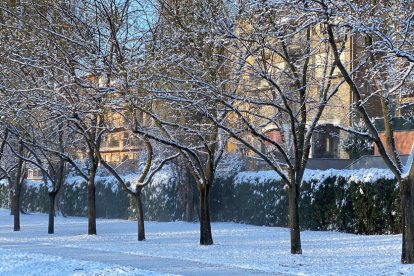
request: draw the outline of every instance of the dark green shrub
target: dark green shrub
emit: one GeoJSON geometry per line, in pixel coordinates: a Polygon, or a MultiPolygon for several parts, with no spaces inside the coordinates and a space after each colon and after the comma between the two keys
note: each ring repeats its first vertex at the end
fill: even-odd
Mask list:
{"type": "MultiPolygon", "coordinates": [[[[301,229],[318,230],[334,230],[362,234],[392,234],[401,232],[401,213],[398,186],[390,173],[385,170],[372,169],[356,171],[307,171],[301,187],[299,206],[301,229]]],[[[222,173],[216,177],[211,192],[211,221],[230,221],[249,224],[288,227],[288,198],[284,183],[276,173],[271,171],[262,172],[222,173]]],[[[178,189],[174,179],[168,172],[157,177],[153,183],[143,189],[142,197],[145,220],[168,221],[182,220],[184,216],[184,209],[179,203],[178,189]]],[[[112,177],[98,179],[96,183],[96,208],[98,217],[107,218],[136,218],[135,208],[132,198],[120,188],[112,177]]],[[[72,216],[87,216],[87,182],[78,179],[69,180],[63,187],[63,213],[72,216]]],[[[42,184],[36,185],[30,183],[22,189],[22,210],[28,212],[48,212],[48,196],[46,187],[42,184]]],[[[0,185],[0,207],[9,208],[9,189],[3,181],[0,185]]]]}
{"type": "Polygon", "coordinates": [[[6,181],[0,181],[0,208],[7,209],[10,207],[10,190],[7,185],[6,181]]]}
{"type": "Polygon", "coordinates": [[[244,223],[258,225],[277,226],[286,227],[288,223],[287,210],[288,195],[279,176],[272,177],[274,174],[267,172],[261,172],[261,174],[241,173],[236,176],[234,183],[234,204],[235,210],[233,211],[234,217],[234,221],[244,223]]]}
{"type": "Polygon", "coordinates": [[[64,204],[63,213],[69,216],[87,216],[87,185],[86,181],[77,181],[73,183],[66,182],[62,187],[63,191],[64,204]]]}
{"type": "Polygon", "coordinates": [[[355,223],[354,227],[355,233],[370,234],[382,234],[397,233],[401,232],[401,213],[397,207],[399,200],[398,191],[395,187],[395,180],[390,180],[380,179],[374,183],[366,182],[351,183],[350,190],[355,217],[355,223]]]}
{"type": "Polygon", "coordinates": [[[46,186],[42,182],[38,183],[28,182],[22,186],[21,195],[21,210],[27,213],[34,212],[43,213],[47,213],[49,209],[49,203],[48,190],[46,186]]]}
{"type": "MultiPolygon", "coordinates": [[[[183,208],[179,205],[177,184],[175,186],[175,179],[168,175],[163,175],[164,179],[160,182],[161,179],[159,179],[143,189],[142,198],[144,213],[144,217],[146,220],[165,221],[174,221],[183,219],[184,212],[183,208]]],[[[133,208],[135,209],[135,205],[133,208]]]]}
{"type": "Polygon", "coordinates": [[[218,175],[215,179],[210,192],[211,194],[210,204],[211,206],[211,221],[234,221],[233,213],[234,215],[234,188],[233,181],[235,174],[227,175],[218,175]]]}
{"type": "Polygon", "coordinates": [[[128,208],[130,204],[130,200],[128,194],[124,191],[122,191],[120,186],[117,182],[113,183],[109,179],[101,178],[96,183],[96,214],[98,218],[118,218],[129,219],[128,208]]]}

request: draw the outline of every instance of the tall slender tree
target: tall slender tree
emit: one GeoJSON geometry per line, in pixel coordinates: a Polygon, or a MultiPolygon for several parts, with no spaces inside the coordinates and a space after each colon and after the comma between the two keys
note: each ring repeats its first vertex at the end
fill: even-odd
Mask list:
{"type": "Polygon", "coordinates": [[[347,131],[368,137],[374,142],[385,163],[395,176],[399,184],[403,225],[401,263],[406,264],[414,264],[414,204],[413,195],[414,175],[413,150],[406,166],[403,165],[395,144],[394,137],[393,114],[392,110],[398,94],[403,90],[407,79],[411,74],[413,67],[413,59],[411,43],[412,39],[412,30],[411,23],[413,7],[411,3],[403,2],[371,0],[373,1],[356,1],[352,3],[345,3],[334,1],[311,1],[313,9],[322,19],[326,27],[329,41],[332,48],[336,64],[348,86],[354,98],[354,107],[367,128],[367,132],[361,133],[351,129],[347,131]],[[356,37],[353,42],[363,49],[359,54],[358,59],[354,60],[357,70],[350,70],[341,56],[335,38],[335,33],[338,28],[346,28],[351,36],[356,37]],[[380,134],[371,120],[366,107],[367,98],[375,97],[379,99],[385,127],[385,139],[381,139],[380,134]],[[366,78],[373,91],[368,96],[358,83],[358,78],[366,78]]]}
{"type": "MultiPolygon", "coordinates": [[[[180,72],[175,73],[173,77],[164,79],[169,82],[182,84],[173,98],[195,108],[205,120],[214,126],[212,133],[228,135],[249,149],[251,153],[261,158],[283,178],[289,194],[289,224],[291,231],[291,254],[302,254],[298,208],[301,184],[310,153],[312,137],[321,119],[329,119],[324,113],[325,109],[334,110],[332,101],[344,82],[336,74],[331,48],[324,35],[326,31],[309,15],[303,14],[288,1],[273,1],[234,3],[229,10],[221,9],[221,2],[207,1],[194,5],[207,6],[203,11],[203,15],[211,11],[210,16],[198,16],[196,7],[185,11],[208,23],[192,25],[180,19],[189,17],[180,16],[181,9],[171,11],[172,17],[184,31],[178,37],[188,38],[188,45],[183,38],[182,46],[173,48],[169,53],[175,63],[180,65],[180,72]],[[175,48],[184,49],[184,53],[174,55],[175,48]],[[185,93],[185,84],[190,94],[185,93]],[[180,78],[180,74],[186,77],[180,78]]],[[[340,51],[344,49],[346,44],[344,39],[340,51]]]]}

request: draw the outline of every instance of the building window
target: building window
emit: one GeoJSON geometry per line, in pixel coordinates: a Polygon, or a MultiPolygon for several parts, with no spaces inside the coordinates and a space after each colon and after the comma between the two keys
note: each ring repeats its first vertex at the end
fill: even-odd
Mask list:
{"type": "Polygon", "coordinates": [[[119,135],[112,135],[110,138],[109,147],[119,147],[119,135]]]}
{"type": "Polygon", "coordinates": [[[111,162],[120,162],[120,157],[119,153],[115,154],[112,154],[111,158],[111,162]]]}
{"type": "Polygon", "coordinates": [[[325,141],[326,145],[326,152],[329,152],[330,146],[329,141],[330,143],[330,139],[327,137],[325,141]]]}
{"type": "Polygon", "coordinates": [[[369,83],[365,83],[364,86],[364,91],[365,95],[370,95],[372,92],[372,88],[370,84],[369,83]]]}
{"type": "Polygon", "coordinates": [[[320,126],[316,129],[313,138],[313,158],[339,158],[339,130],[335,128],[332,124],[325,124],[327,125],[320,126]]]}
{"type": "Polygon", "coordinates": [[[129,158],[128,154],[123,154],[122,162],[126,161],[128,158],[129,160],[129,158]]]}

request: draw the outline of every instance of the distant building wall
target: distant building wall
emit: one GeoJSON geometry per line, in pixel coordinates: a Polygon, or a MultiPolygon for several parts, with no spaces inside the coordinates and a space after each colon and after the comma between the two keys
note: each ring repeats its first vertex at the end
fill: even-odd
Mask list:
{"type": "MultiPolygon", "coordinates": [[[[396,146],[396,148],[399,154],[410,154],[414,141],[414,130],[404,130],[402,131],[394,131],[394,138],[396,146]]],[[[379,133],[381,139],[384,144],[385,142],[385,136],[384,132],[380,132],[382,133],[379,133]]],[[[375,145],[374,155],[379,155],[378,149],[375,145]]]]}

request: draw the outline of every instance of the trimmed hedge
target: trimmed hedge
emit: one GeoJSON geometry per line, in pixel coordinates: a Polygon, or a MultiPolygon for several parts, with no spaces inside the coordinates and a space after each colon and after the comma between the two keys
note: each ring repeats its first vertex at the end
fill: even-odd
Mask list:
{"type": "MultiPolygon", "coordinates": [[[[370,169],[371,170],[348,171],[331,170],[325,171],[306,171],[301,190],[301,198],[299,203],[301,228],[312,230],[334,230],[362,234],[392,234],[401,232],[402,227],[398,185],[390,172],[386,170],[370,169]]],[[[230,221],[258,225],[288,227],[288,199],[287,192],[281,179],[275,172],[269,171],[261,172],[243,172],[226,175],[222,174],[217,177],[211,191],[211,216],[213,221],[230,221]]],[[[145,220],[168,221],[181,220],[184,216],[184,208],[180,206],[177,186],[171,174],[165,172],[159,174],[149,186],[144,188],[142,196],[145,220]]],[[[135,219],[135,207],[131,198],[118,185],[114,178],[98,178],[96,185],[96,204],[97,216],[103,218],[114,218],[135,219]]],[[[63,213],[72,216],[86,216],[87,208],[86,181],[73,178],[63,186],[63,213]]],[[[23,193],[23,210],[30,212],[47,212],[48,199],[46,187],[42,185],[27,185],[23,193]]],[[[7,209],[9,191],[5,185],[0,183],[0,206],[7,209]]],[[[133,175],[129,178],[133,182],[133,175]]]]}
{"type": "Polygon", "coordinates": [[[390,234],[401,233],[402,227],[400,203],[398,186],[395,179],[380,178],[374,181],[368,181],[366,182],[354,179],[350,176],[346,177],[342,176],[332,176],[327,178],[316,188],[311,186],[315,182],[305,183],[302,187],[303,192],[300,203],[301,227],[305,229],[318,230],[335,230],[352,233],[365,234],[390,234]]]}
{"type": "MultiPolygon", "coordinates": [[[[168,221],[173,221],[182,219],[183,215],[183,209],[178,203],[178,191],[173,178],[167,173],[160,173],[149,186],[143,188],[141,197],[143,202],[144,216],[145,220],[168,221]]],[[[136,219],[136,210],[133,200],[120,186],[114,178],[110,177],[103,177],[96,180],[96,212],[98,218],[111,218],[136,219]]],[[[64,201],[63,214],[71,216],[87,216],[87,182],[79,178],[74,179],[67,181],[63,187],[64,201]]]]}
{"type": "Polygon", "coordinates": [[[34,212],[43,213],[47,213],[49,208],[49,201],[48,190],[46,186],[42,183],[38,183],[29,181],[25,181],[27,182],[22,186],[21,195],[21,210],[27,213],[34,212]]]}
{"type": "Polygon", "coordinates": [[[0,208],[6,209],[10,208],[10,190],[8,187],[6,182],[4,181],[0,181],[0,208]]]}

